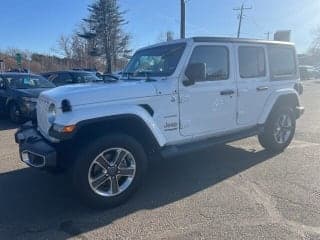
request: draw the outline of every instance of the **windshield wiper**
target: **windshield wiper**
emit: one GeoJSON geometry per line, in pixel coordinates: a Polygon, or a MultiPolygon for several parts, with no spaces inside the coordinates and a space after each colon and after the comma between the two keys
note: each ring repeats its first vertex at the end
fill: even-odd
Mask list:
{"type": "Polygon", "coordinates": [[[150,78],[150,74],[152,73],[145,71],[140,71],[142,72],[137,72],[137,74],[141,74],[145,75],[146,79],[146,82],[152,82],[157,81],[157,80],[150,78]]]}

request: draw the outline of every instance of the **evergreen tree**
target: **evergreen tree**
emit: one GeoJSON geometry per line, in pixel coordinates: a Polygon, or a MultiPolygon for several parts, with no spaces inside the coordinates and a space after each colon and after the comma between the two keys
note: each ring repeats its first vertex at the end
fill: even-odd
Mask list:
{"type": "Polygon", "coordinates": [[[89,17],[84,20],[86,26],[83,33],[79,35],[85,37],[90,38],[95,41],[95,47],[94,51],[96,54],[104,57],[106,62],[106,73],[112,73],[112,67],[117,64],[117,60],[121,57],[126,57],[130,54],[131,50],[128,49],[129,43],[129,35],[125,33],[122,29],[123,25],[127,24],[123,16],[124,12],[120,11],[118,0],[97,0],[92,4],[88,6],[89,13],[89,17]]]}

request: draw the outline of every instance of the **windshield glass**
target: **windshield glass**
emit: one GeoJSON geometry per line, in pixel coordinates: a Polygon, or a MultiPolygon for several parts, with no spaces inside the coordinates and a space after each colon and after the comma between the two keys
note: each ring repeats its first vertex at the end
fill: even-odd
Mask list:
{"type": "Polygon", "coordinates": [[[80,72],[78,73],[73,73],[73,76],[75,80],[75,83],[86,83],[91,82],[102,81],[102,79],[98,78],[94,73],[86,72],[87,73],[80,72]]]}
{"type": "Polygon", "coordinates": [[[8,76],[3,76],[7,79],[9,87],[11,88],[18,89],[26,89],[45,88],[52,88],[56,86],[50,82],[43,77],[42,76],[32,75],[6,75],[8,76]]]}
{"type": "Polygon", "coordinates": [[[136,52],[132,59],[129,63],[124,73],[125,74],[132,74],[132,76],[143,76],[164,77],[169,76],[173,74],[177,66],[185,48],[186,44],[184,43],[180,43],[178,44],[174,44],[157,47],[147,49],[136,52]]]}

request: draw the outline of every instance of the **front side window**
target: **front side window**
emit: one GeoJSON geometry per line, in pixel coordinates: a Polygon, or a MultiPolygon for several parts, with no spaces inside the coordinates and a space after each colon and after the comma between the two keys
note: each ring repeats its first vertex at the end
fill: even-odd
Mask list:
{"type": "Polygon", "coordinates": [[[206,65],[206,81],[212,81],[227,80],[229,77],[229,52],[227,47],[223,46],[198,46],[194,48],[189,64],[200,63],[205,63],[206,65]]]}
{"type": "Polygon", "coordinates": [[[263,47],[253,47],[249,46],[251,47],[239,47],[238,53],[239,57],[239,67],[240,77],[243,78],[254,78],[265,77],[266,75],[266,69],[265,52],[263,47]]]}
{"type": "Polygon", "coordinates": [[[290,47],[272,46],[268,48],[270,67],[271,77],[274,79],[293,76],[296,76],[297,72],[296,64],[296,60],[294,48],[290,47]]]}
{"type": "Polygon", "coordinates": [[[162,77],[166,77],[172,75],[176,69],[177,66],[184,51],[186,44],[184,43],[179,43],[177,44],[173,44],[141,50],[135,53],[125,70],[123,74],[128,74],[134,76],[139,76],[143,77],[145,76],[162,77]]]}

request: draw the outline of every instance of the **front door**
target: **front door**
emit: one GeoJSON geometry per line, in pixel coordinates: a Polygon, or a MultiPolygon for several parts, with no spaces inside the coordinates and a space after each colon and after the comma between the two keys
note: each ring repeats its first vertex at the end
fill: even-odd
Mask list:
{"type": "Polygon", "coordinates": [[[189,60],[189,64],[194,63],[205,63],[207,72],[205,81],[196,81],[194,85],[188,86],[183,85],[183,79],[181,79],[179,88],[180,100],[180,131],[183,136],[197,136],[213,134],[224,131],[236,128],[236,107],[237,99],[236,94],[237,90],[233,70],[233,56],[231,44],[216,44],[195,45],[189,60]]]}
{"type": "Polygon", "coordinates": [[[263,111],[265,103],[267,99],[271,92],[270,85],[267,60],[266,54],[266,50],[265,46],[261,45],[256,45],[240,44],[235,47],[237,54],[238,67],[237,71],[238,95],[238,114],[237,123],[242,126],[253,126],[257,124],[259,117],[263,111]]]}

